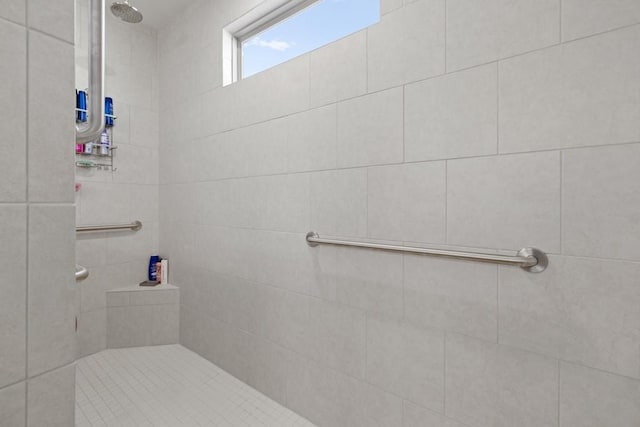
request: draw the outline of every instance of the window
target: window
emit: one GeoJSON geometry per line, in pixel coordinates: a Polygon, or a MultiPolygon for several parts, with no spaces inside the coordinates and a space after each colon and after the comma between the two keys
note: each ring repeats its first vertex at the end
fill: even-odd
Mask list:
{"type": "Polygon", "coordinates": [[[275,7],[272,1],[270,10],[255,10],[226,29],[226,42],[229,43],[225,62],[229,72],[225,74],[225,83],[229,83],[238,79],[245,78],[356,32],[379,21],[380,17],[380,0],[292,0],[280,3],[275,7]]]}

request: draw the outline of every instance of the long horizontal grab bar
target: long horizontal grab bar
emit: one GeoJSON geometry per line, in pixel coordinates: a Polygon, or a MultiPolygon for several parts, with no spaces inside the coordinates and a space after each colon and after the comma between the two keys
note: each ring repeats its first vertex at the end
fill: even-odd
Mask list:
{"type": "Polygon", "coordinates": [[[79,265],[76,265],[75,272],[75,277],[76,281],[80,281],[84,280],[89,277],[89,272],[87,268],[79,265]]]}
{"type": "Polygon", "coordinates": [[[535,273],[544,271],[549,263],[545,253],[535,248],[523,248],[514,256],[461,251],[415,247],[383,244],[357,241],[353,241],[321,238],[317,233],[311,231],[306,236],[306,240],[309,246],[315,247],[320,244],[366,248],[397,252],[409,253],[439,257],[459,259],[481,262],[517,266],[529,272],[535,273]]]}
{"type": "Polygon", "coordinates": [[[137,231],[142,228],[142,223],[136,220],[132,223],[128,224],[120,224],[100,225],[80,226],[75,228],[77,233],[96,232],[110,231],[123,230],[130,230],[137,231]]]}

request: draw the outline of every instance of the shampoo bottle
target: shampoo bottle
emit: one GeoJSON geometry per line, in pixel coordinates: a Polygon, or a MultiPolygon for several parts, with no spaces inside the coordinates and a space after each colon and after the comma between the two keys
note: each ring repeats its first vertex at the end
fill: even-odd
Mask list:
{"type": "Polygon", "coordinates": [[[149,261],[148,276],[148,280],[151,281],[157,281],[158,279],[157,274],[157,270],[156,266],[159,262],[161,258],[157,255],[152,255],[154,256],[151,256],[149,261]]]}

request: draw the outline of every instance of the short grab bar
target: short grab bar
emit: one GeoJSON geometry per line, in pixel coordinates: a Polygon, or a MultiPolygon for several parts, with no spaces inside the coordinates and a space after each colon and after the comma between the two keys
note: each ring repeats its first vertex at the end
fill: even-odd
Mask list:
{"type": "Polygon", "coordinates": [[[306,240],[309,246],[314,247],[320,244],[366,248],[397,252],[409,253],[439,257],[458,259],[480,262],[517,266],[529,272],[535,273],[544,271],[548,265],[548,260],[545,253],[535,248],[524,248],[518,251],[515,256],[491,254],[477,252],[459,251],[438,249],[392,245],[374,243],[358,241],[353,241],[321,238],[317,233],[311,231],[306,236],[306,240]]]}
{"type": "Polygon", "coordinates": [[[76,233],[100,232],[109,231],[126,230],[139,231],[142,227],[142,223],[136,220],[132,223],[128,224],[118,224],[100,225],[96,225],[80,226],[76,227],[76,233]]]}
{"type": "Polygon", "coordinates": [[[79,265],[76,265],[75,270],[75,277],[76,281],[80,281],[84,280],[89,277],[89,272],[87,268],[79,265]]]}

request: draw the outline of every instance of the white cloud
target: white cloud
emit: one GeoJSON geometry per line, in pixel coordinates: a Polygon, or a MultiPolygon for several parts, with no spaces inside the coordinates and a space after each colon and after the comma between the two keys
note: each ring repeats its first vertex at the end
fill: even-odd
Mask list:
{"type": "Polygon", "coordinates": [[[279,40],[263,40],[258,37],[255,37],[247,43],[247,46],[253,46],[253,45],[267,48],[279,51],[284,51],[292,47],[293,43],[288,42],[279,40]]]}

